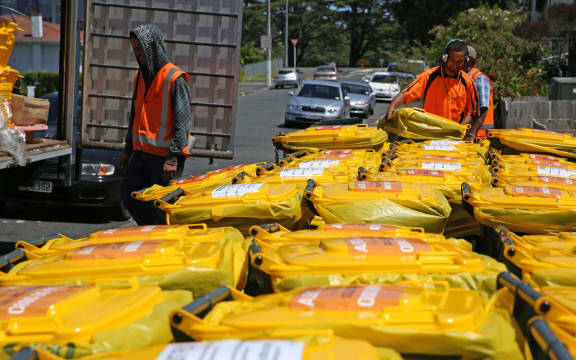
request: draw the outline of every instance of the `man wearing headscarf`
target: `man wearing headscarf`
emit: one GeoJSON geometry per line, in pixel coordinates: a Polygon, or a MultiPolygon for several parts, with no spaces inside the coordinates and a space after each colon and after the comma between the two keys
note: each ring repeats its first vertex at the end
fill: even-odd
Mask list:
{"type": "Polygon", "coordinates": [[[133,97],[125,148],[118,162],[119,170],[126,170],[121,188],[121,197],[124,205],[139,225],[156,223],[154,216],[139,206],[138,202],[131,197],[132,192],[157,184],[166,185],[173,179],[181,174],[185,158],[189,153],[193,138],[189,134],[191,124],[190,103],[190,91],[187,84],[188,74],[169,62],[166,54],[163,35],[154,24],[145,24],[137,27],[130,32],[130,39],[139,67],[134,79],[133,97]]]}

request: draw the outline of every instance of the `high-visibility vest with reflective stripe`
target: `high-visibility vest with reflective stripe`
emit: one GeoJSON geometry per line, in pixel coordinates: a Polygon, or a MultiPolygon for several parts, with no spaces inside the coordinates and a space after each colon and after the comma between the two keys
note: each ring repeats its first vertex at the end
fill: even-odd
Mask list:
{"type": "Polygon", "coordinates": [[[494,128],[493,100],[493,85],[491,79],[485,74],[476,68],[474,68],[470,71],[469,76],[473,79],[474,85],[476,80],[480,75],[484,75],[488,79],[490,83],[491,89],[489,100],[489,105],[484,122],[481,128],[477,133],[477,137],[486,137],[486,131],[494,128]]]}
{"type": "Polygon", "coordinates": [[[173,64],[169,62],[159,70],[147,91],[145,82],[142,76],[139,76],[139,70],[136,74],[134,91],[136,92],[135,103],[135,110],[133,128],[133,149],[135,150],[162,156],[168,156],[170,153],[169,146],[174,134],[174,123],[171,93],[173,83],[178,77],[184,76],[187,82],[189,76],[173,64]]]}

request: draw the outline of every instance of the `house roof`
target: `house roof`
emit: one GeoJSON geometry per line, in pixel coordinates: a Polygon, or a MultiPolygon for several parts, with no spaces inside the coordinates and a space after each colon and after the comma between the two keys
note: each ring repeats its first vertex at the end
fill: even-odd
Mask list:
{"type": "Polygon", "coordinates": [[[8,14],[6,15],[1,15],[0,20],[9,21],[13,21],[17,23],[24,31],[15,30],[15,35],[16,39],[31,39],[43,41],[60,41],[60,25],[45,21],[43,21],[43,37],[38,39],[32,37],[32,25],[31,18],[27,16],[16,14],[8,14]]]}

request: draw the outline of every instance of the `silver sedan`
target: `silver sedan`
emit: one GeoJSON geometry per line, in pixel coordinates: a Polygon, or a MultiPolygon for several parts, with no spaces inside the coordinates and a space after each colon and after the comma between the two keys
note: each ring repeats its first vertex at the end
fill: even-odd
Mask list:
{"type": "Polygon", "coordinates": [[[350,111],[351,115],[357,115],[361,117],[366,118],[373,114],[376,102],[376,94],[372,90],[370,86],[361,82],[342,82],[342,86],[350,100],[350,111]]]}

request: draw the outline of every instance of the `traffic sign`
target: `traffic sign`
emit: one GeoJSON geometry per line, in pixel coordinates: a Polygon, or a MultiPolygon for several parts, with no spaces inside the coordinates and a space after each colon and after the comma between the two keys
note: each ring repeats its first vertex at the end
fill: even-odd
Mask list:
{"type": "Polygon", "coordinates": [[[272,37],[270,36],[269,36],[264,35],[260,36],[260,44],[262,49],[271,49],[272,47],[272,37]]]}
{"type": "Polygon", "coordinates": [[[291,42],[294,47],[296,47],[298,45],[299,39],[297,38],[293,38],[295,39],[290,39],[291,42]]]}

